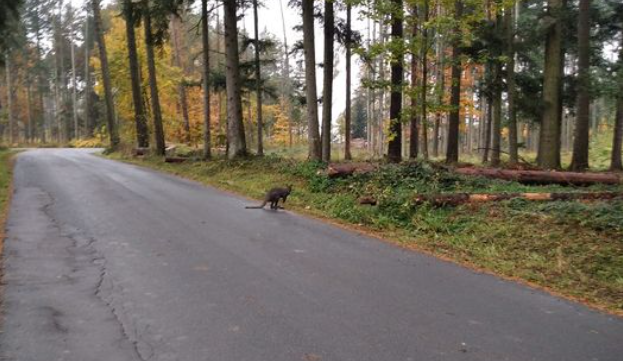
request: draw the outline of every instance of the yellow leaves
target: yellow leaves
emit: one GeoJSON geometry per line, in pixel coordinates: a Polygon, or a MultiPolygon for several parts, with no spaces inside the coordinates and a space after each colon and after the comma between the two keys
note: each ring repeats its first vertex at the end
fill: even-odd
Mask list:
{"type": "MultiPolygon", "coordinates": [[[[125,21],[121,17],[112,16],[110,20],[110,27],[105,35],[110,73],[118,116],[121,136],[124,141],[133,142],[135,137],[134,111],[129,63],[128,47],[126,37],[125,21]]],[[[167,141],[180,142],[185,139],[185,134],[181,112],[178,104],[179,100],[178,84],[183,80],[183,73],[181,69],[172,65],[171,47],[168,42],[155,51],[157,80],[165,131],[165,137],[167,141]]],[[[139,63],[142,92],[148,116],[151,117],[150,103],[150,93],[144,36],[144,32],[140,27],[135,30],[138,61],[139,63]]],[[[191,140],[200,141],[201,128],[196,126],[201,123],[201,111],[194,108],[189,112],[191,127],[191,140]]],[[[95,84],[94,89],[100,97],[103,93],[99,58],[97,52],[92,57],[90,61],[95,70],[95,84]]],[[[200,90],[193,88],[188,90],[188,103],[202,105],[200,90]]],[[[149,118],[149,125],[151,129],[151,118],[149,118]]]]}

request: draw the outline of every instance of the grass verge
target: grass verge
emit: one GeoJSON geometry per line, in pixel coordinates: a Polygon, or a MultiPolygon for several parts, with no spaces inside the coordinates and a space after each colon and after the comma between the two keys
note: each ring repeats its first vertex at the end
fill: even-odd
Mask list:
{"type": "Polygon", "coordinates": [[[565,297],[583,302],[595,308],[623,316],[623,201],[582,203],[578,202],[557,202],[541,203],[516,200],[451,208],[414,207],[410,201],[415,193],[488,192],[535,192],[595,190],[623,191],[621,186],[594,186],[587,189],[557,186],[527,186],[512,182],[457,176],[431,164],[388,165],[373,173],[334,180],[317,173],[322,164],[281,158],[276,156],[234,161],[221,160],[168,164],[157,158],[135,159],[113,154],[111,158],[146,166],[178,175],[260,200],[267,188],[289,183],[294,185],[294,192],[288,200],[287,208],[323,219],[379,237],[399,246],[426,252],[480,271],[488,272],[525,283],[565,297]],[[372,195],[379,201],[378,206],[359,206],[356,201],[360,195],[372,195]]]}
{"type": "Polygon", "coordinates": [[[12,166],[12,157],[13,153],[7,150],[0,150],[0,255],[2,254],[3,246],[3,241],[5,237],[5,224],[8,213],[11,194],[12,166]]]}

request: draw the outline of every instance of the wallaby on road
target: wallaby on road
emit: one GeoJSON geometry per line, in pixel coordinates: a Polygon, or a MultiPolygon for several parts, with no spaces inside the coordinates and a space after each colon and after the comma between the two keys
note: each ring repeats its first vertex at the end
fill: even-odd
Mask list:
{"type": "Polygon", "coordinates": [[[276,187],[269,190],[266,195],[262,204],[258,206],[248,206],[244,208],[249,209],[260,209],[264,208],[267,203],[270,203],[270,208],[274,210],[280,209],[284,209],[283,207],[278,205],[280,199],[282,200],[282,204],[285,203],[287,198],[290,194],[292,190],[292,185],[288,185],[286,188],[280,187],[276,187]]]}

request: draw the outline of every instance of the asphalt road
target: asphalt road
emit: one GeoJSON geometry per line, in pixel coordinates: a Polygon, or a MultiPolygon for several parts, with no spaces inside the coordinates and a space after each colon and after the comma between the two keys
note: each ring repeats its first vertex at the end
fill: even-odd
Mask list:
{"type": "Polygon", "coordinates": [[[4,319],[0,342],[0,360],[82,361],[169,360],[200,361],[290,361],[507,360],[588,361],[623,360],[623,320],[541,292],[391,245],[291,213],[244,209],[248,201],[204,186],[160,173],[96,157],[83,150],[33,150],[19,154],[15,170],[15,193],[9,219],[4,258],[4,319]]]}

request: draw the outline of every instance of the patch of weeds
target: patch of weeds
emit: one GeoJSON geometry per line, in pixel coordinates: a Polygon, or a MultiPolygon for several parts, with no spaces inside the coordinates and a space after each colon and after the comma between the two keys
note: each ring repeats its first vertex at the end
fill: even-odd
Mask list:
{"type": "Polygon", "coordinates": [[[623,244],[623,201],[593,202],[587,203],[558,201],[542,203],[537,203],[519,199],[508,201],[509,208],[517,212],[532,213],[537,213],[543,216],[552,218],[556,222],[562,224],[589,228],[596,231],[611,232],[617,233],[622,235],[621,239],[623,244]]]}

